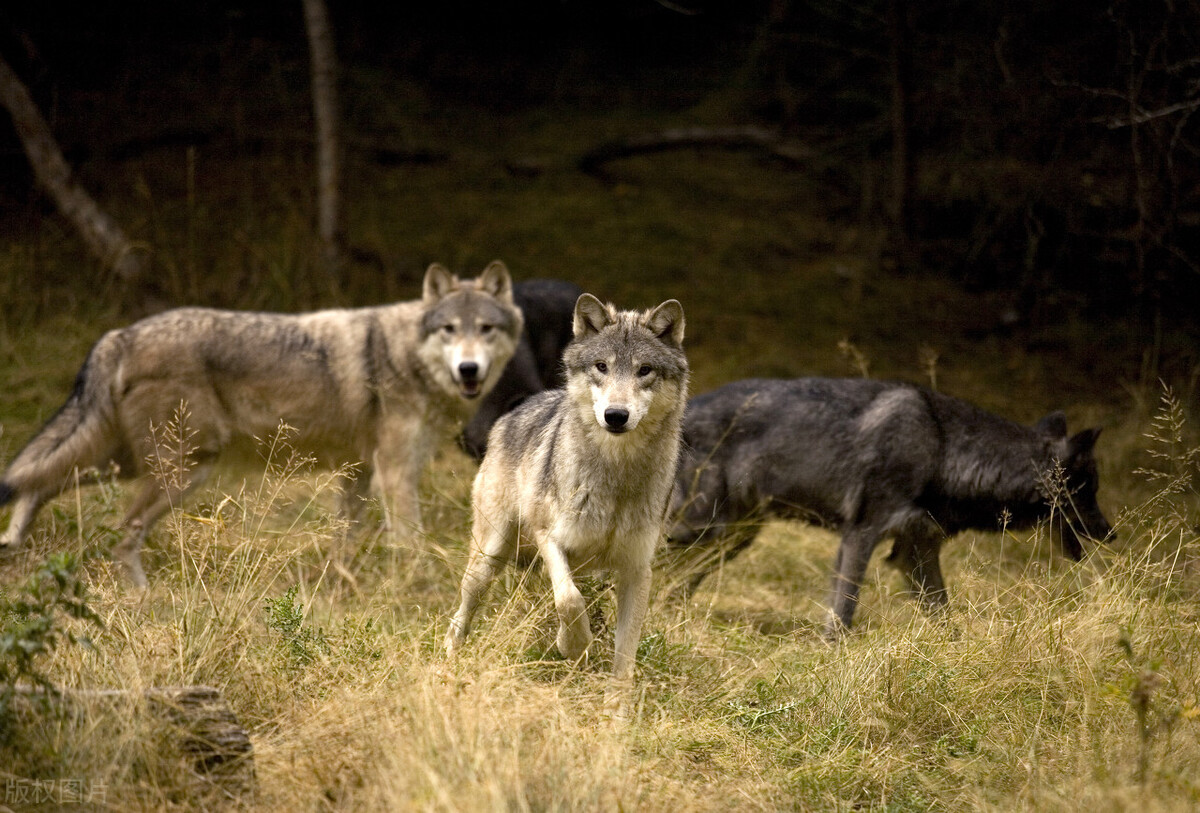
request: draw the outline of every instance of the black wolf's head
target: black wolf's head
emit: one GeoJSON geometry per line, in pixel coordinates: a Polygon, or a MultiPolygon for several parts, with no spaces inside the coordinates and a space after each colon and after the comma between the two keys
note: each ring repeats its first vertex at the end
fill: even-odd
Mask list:
{"type": "Polygon", "coordinates": [[[1057,465],[1053,472],[1047,472],[1043,489],[1052,509],[1052,519],[1064,551],[1077,561],[1082,558],[1083,550],[1079,540],[1080,535],[1101,542],[1114,532],[1100,508],[1097,499],[1099,477],[1094,452],[1095,444],[1101,432],[1100,428],[1086,429],[1068,437],[1065,415],[1061,412],[1055,412],[1042,419],[1036,426],[1051,442],[1051,452],[1057,465]]]}

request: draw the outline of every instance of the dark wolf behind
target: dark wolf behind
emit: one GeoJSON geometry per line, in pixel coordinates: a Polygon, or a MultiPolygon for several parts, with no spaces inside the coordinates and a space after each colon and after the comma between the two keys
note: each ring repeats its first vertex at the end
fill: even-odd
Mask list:
{"type": "Polygon", "coordinates": [[[16,457],[0,479],[0,504],[15,499],[9,526],[0,539],[0,549],[17,544],[42,503],[70,485],[78,474],[116,461],[125,474],[145,474],[164,445],[157,434],[180,414],[188,439],[190,468],[182,483],[157,483],[150,477],[130,507],[124,523],[125,537],[113,551],[137,585],[146,583],[138,551],[150,526],[187,491],[202,482],[220,452],[239,439],[270,437],[284,422],[296,432],[289,442],[331,468],[350,467],[341,509],[353,519],[370,485],[382,496],[385,520],[394,531],[400,523],[419,528],[418,480],[439,438],[453,438],[497,381],[521,334],[522,314],[512,301],[510,272],[497,260],[476,279],[460,280],[439,264],[429,266],[420,299],[375,307],[327,310],[295,315],[186,308],[167,311],[105,334],[89,352],[68,401],[16,457]]]}
{"type": "Polygon", "coordinates": [[[478,461],[485,456],[487,433],[498,418],[535,393],[566,385],[562,354],[572,337],[573,314],[576,302],[583,290],[573,282],[550,279],[534,279],[515,282],[513,286],[513,299],[524,315],[524,329],[515,352],[492,391],[484,397],[478,410],[463,432],[460,442],[464,450],[478,461]]]}
{"type": "Polygon", "coordinates": [[[690,593],[713,567],[750,545],[765,521],[774,517],[820,522],[840,530],[842,537],[835,562],[828,636],[835,637],[852,622],[862,578],[874,547],[885,537],[895,538],[889,562],[905,573],[915,594],[931,611],[945,605],[947,595],[938,559],[944,539],[966,529],[1026,528],[1050,518],[1066,553],[1078,561],[1083,552],[1078,535],[1102,540],[1112,529],[1097,504],[1098,475],[1093,451],[1100,429],[1088,429],[1068,437],[1065,416],[1056,411],[1029,428],[982,410],[967,402],[912,385],[862,379],[803,378],[794,380],[749,379],[732,383],[691,399],[685,419],[684,448],[676,485],[674,526],[669,535],[668,560],[691,568],[690,593]]]}

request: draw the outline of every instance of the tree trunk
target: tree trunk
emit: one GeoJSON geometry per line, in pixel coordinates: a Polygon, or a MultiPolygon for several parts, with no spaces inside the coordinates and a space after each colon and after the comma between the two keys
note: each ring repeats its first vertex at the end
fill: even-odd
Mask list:
{"type": "Polygon", "coordinates": [[[107,266],[112,268],[123,282],[136,282],[148,268],[148,247],[130,241],[116,222],[105,213],[77,181],[57,144],[49,127],[23,83],[4,59],[0,57],[0,101],[8,110],[38,182],[54,200],[60,212],[76,229],[93,255],[107,266]]]}
{"type": "Polygon", "coordinates": [[[904,264],[909,247],[911,208],[915,175],[911,152],[911,112],[910,107],[912,76],[912,62],[908,0],[889,0],[889,11],[891,86],[891,124],[892,144],[891,167],[891,196],[889,216],[892,235],[898,259],[904,264]]]}
{"type": "Polygon", "coordinates": [[[317,146],[317,218],[318,232],[322,245],[322,257],[327,272],[334,281],[339,280],[342,261],[342,233],[340,221],[340,173],[338,127],[339,118],[336,83],[337,76],[335,51],[329,17],[324,0],[302,0],[309,42],[312,73],[312,86],[317,146]]]}

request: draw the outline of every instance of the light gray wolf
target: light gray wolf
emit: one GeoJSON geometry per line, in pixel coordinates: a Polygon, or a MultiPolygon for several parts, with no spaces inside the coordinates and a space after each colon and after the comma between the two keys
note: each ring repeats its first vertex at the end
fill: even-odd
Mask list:
{"type": "Polygon", "coordinates": [[[477,461],[481,461],[486,450],[487,433],[498,418],[535,393],[565,385],[565,373],[562,363],[562,354],[572,337],[574,306],[583,291],[576,283],[553,279],[534,279],[515,282],[513,286],[513,299],[524,315],[524,330],[515,352],[492,391],[484,397],[478,410],[465,429],[460,439],[461,447],[477,461]]]}
{"type": "Polygon", "coordinates": [[[0,480],[0,505],[15,499],[9,526],[0,539],[0,548],[18,544],[40,505],[72,483],[79,472],[116,462],[126,474],[146,474],[162,444],[156,438],[183,404],[191,468],[183,483],[160,483],[149,477],[124,519],[125,536],[112,551],[139,587],[147,584],[139,552],[149,528],[168,508],[205,479],[219,453],[240,439],[270,436],[283,422],[295,430],[292,445],[328,467],[355,466],[343,495],[341,510],[354,519],[371,484],[383,497],[385,523],[394,530],[398,521],[419,527],[418,480],[440,437],[452,438],[498,380],[520,337],[524,318],[512,298],[512,279],[504,264],[496,260],[476,279],[460,280],[438,263],[426,270],[421,299],[374,307],[282,314],[183,308],[167,311],[105,334],[91,349],[68,400],[10,464],[0,480]]]}
{"type": "Polygon", "coordinates": [[[556,642],[561,655],[572,661],[585,655],[592,640],[586,603],[573,578],[589,571],[608,571],[616,576],[617,617],[613,670],[617,681],[632,679],[636,650],[649,596],[652,560],[662,537],[676,466],[689,371],[683,347],[684,315],[679,301],[669,299],[649,311],[619,311],[586,293],[575,304],[572,341],[564,353],[567,387],[536,394],[497,421],[489,436],[487,452],[474,483],[472,542],[461,590],[461,602],[445,640],[449,653],[455,652],[468,633],[475,610],[499,567],[514,558],[528,562],[536,552],[551,579],[559,624],[556,642]]]}
{"type": "Polygon", "coordinates": [[[706,573],[750,544],[767,518],[779,517],[821,522],[841,530],[826,635],[834,639],[850,626],[857,602],[860,584],[873,549],[883,537],[895,538],[889,561],[905,574],[916,597],[933,612],[948,601],[938,557],[943,540],[966,529],[1026,528],[1050,519],[1066,552],[1077,561],[1083,553],[1078,534],[1102,541],[1112,530],[1097,502],[1098,476],[1093,451],[1100,429],[1088,429],[1068,437],[1065,415],[1055,411],[1030,428],[989,413],[962,400],[908,384],[860,379],[803,378],[794,380],[751,379],[734,382],[691,399],[685,418],[683,455],[677,477],[673,527],[669,534],[667,564],[706,559],[693,573],[687,592],[694,591],[706,573]]]}

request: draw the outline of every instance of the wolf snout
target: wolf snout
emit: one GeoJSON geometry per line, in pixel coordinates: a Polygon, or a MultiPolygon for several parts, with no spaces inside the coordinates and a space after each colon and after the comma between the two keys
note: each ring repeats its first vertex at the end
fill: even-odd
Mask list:
{"type": "Polygon", "coordinates": [[[1078,530],[1085,536],[1093,541],[1102,543],[1114,541],[1116,537],[1114,529],[1103,515],[1093,515],[1081,519],[1078,530]]]}
{"type": "Polygon", "coordinates": [[[480,365],[476,362],[463,362],[458,365],[458,371],[462,389],[465,395],[472,397],[479,393],[480,385],[479,375],[480,371],[480,365]]]}
{"type": "Polygon", "coordinates": [[[612,407],[604,409],[604,420],[606,429],[613,433],[618,433],[626,431],[630,415],[629,410],[624,408],[612,407]]]}

